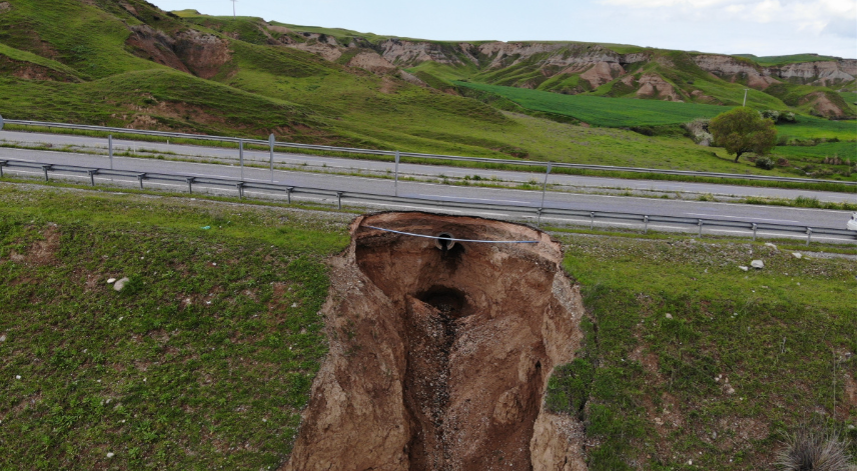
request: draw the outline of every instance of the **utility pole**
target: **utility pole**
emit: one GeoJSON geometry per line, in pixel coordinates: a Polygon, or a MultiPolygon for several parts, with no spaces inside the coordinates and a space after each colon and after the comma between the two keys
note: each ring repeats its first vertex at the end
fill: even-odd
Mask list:
{"type": "Polygon", "coordinates": [[[744,92],[745,90],[743,106],[746,107],[747,97],[749,89],[746,89],[745,87],[744,92]]]}
{"type": "Polygon", "coordinates": [[[237,0],[231,0],[233,3],[233,16],[235,19],[236,15],[236,4],[237,0]]]}

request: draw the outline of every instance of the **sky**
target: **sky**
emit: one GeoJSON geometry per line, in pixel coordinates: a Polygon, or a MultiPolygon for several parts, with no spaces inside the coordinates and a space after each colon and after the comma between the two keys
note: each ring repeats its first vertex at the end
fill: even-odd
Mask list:
{"type": "MultiPolygon", "coordinates": [[[[809,53],[856,59],[857,55],[857,0],[504,0],[434,0],[422,2],[403,0],[317,0],[294,2],[278,0],[238,0],[235,4],[238,15],[260,17],[266,20],[306,26],[335,27],[384,35],[437,40],[494,40],[509,41],[536,40],[601,42],[714,53],[768,56],[809,53]]],[[[233,2],[229,0],[149,0],[164,10],[194,9],[208,15],[232,15],[233,2]]]]}

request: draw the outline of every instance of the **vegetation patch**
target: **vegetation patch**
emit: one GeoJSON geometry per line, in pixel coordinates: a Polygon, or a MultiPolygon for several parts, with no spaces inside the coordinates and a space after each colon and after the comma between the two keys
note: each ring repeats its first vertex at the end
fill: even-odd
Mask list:
{"type": "Polygon", "coordinates": [[[341,249],[347,241],[341,222],[327,218],[314,219],[296,212],[158,198],[8,186],[0,186],[0,291],[5,302],[0,305],[0,467],[11,469],[140,469],[149,467],[183,469],[256,469],[276,466],[289,454],[313,377],[326,350],[319,309],[327,294],[326,256],[341,249]],[[127,278],[128,282],[119,293],[107,280],[127,278]]]}
{"type": "MultiPolygon", "coordinates": [[[[853,303],[857,296],[857,272],[853,260],[793,256],[791,252],[759,244],[681,240],[644,240],[565,236],[566,267],[584,287],[584,298],[592,320],[579,364],[568,367],[572,374],[561,371],[555,383],[566,382],[570,386],[550,388],[576,398],[565,391],[591,391],[583,411],[586,426],[590,470],[672,469],[745,470],[771,469],[783,434],[793,434],[810,416],[847,433],[847,438],[855,439],[857,419],[857,361],[853,360],[857,345],[857,316],[853,303]],[[764,261],[765,269],[746,272],[738,268],[757,258],[764,261]],[[591,384],[580,384],[578,378],[586,379],[586,361],[596,365],[591,384]]],[[[579,401],[566,400],[555,392],[547,403],[565,403],[569,414],[579,414],[579,401]]]]}

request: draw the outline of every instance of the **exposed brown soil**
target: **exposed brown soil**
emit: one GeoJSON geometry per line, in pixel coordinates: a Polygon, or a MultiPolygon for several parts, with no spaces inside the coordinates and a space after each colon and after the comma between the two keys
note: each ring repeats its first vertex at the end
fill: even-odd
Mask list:
{"type": "Polygon", "coordinates": [[[846,116],[846,113],[826,96],[824,92],[814,92],[803,97],[800,101],[800,105],[814,101],[813,110],[818,114],[824,117],[831,118],[842,118],[846,116]]]}
{"type": "Polygon", "coordinates": [[[0,55],[0,71],[4,74],[10,74],[18,78],[29,80],[55,81],[72,82],[78,82],[77,78],[40,65],[29,62],[14,60],[4,55],[0,55]]]}
{"type": "Polygon", "coordinates": [[[543,393],[554,366],[571,361],[582,337],[578,326],[584,312],[578,288],[561,271],[561,246],[545,234],[529,227],[477,218],[434,215],[423,213],[385,213],[357,218],[351,225],[352,243],[345,253],[331,260],[331,290],[324,308],[330,351],[316,379],[293,454],[282,470],[586,470],[582,455],[582,427],[574,418],[550,413],[543,407],[543,393]],[[536,244],[454,243],[375,230],[372,226],[431,236],[447,234],[455,238],[499,241],[530,240],[536,244]]]}
{"type": "Polygon", "coordinates": [[[51,224],[41,233],[43,240],[35,241],[27,250],[25,254],[19,254],[13,250],[10,254],[10,258],[13,262],[24,263],[24,262],[37,265],[45,265],[54,262],[56,253],[59,250],[60,244],[61,233],[56,225],[51,224]]]}
{"type": "Polygon", "coordinates": [[[232,58],[226,41],[213,35],[201,33],[195,30],[189,30],[178,33],[175,37],[170,36],[159,30],[155,30],[147,25],[131,26],[131,34],[126,42],[138,56],[142,57],[183,72],[192,73],[202,78],[209,79],[218,74],[223,66],[232,58]]]}
{"type": "Polygon", "coordinates": [[[639,80],[640,87],[636,93],[637,97],[656,97],[665,101],[682,101],[680,97],[673,86],[657,74],[647,74],[642,76],[639,80]]]}
{"type": "Polygon", "coordinates": [[[593,89],[602,85],[625,73],[624,69],[618,63],[599,62],[585,72],[580,75],[580,78],[588,81],[593,89]]]}

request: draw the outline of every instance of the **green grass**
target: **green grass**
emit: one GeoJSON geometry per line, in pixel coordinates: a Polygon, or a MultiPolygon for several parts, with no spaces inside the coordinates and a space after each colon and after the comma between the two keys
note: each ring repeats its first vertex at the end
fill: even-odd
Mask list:
{"type": "Polygon", "coordinates": [[[12,48],[4,44],[0,43],[0,54],[9,58],[15,61],[26,63],[31,63],[59,73],[59,78],[78,81],[77,71],[59,62],[44,58],[33,53],[12,48]]]}
{"type": "Polygon", "coordinates": [[[796,159],[800,161],[814,162],[819,163],[826,157],[832,157],[837,156],[844,160],[849,158],[852,162],[852,165],[857,162],[857,142],[851,141],[844,142],[828,142],[819,144],[812,146],[778,146],[771,153],[790,159],[796,159]]]}
{"type": "Polygon", "coordinates": [[[255,469],[278,466],[289,453],[310,386],[327,346],[318,312],[326,296],[328,282],[323,259],[348,243],[342,223],[331,225],[329,218],[307,218],[300,213],[179,200],[4,186],[0,187],[0,288],[4,301],[0,307],[0,373],[0,468],[7,469],[216,469],[255,469]],[[127,276],[132,282],[119,294],[105,280],[127,276]]]}
{"type": "Polygon", "coordinates": [[[589,470],[746,470],[769,469],[781,432],[794,430],[815,410],[830,418],[833,402],[833,351],[839,357],[836,399],[838,411],[836,423],[841,427],[857,422],[857,404],[848,404],[842,386],[845,377],[856,378],[857,360],[845,360],[844,353],[857,351],[857,315],[852,303],[857,297],[857,269],[851,260],[796,259],[787,251],[777,252],[762,245],[684,240],[638,240],[626,238],[564,237],[566,269],[582,284],[585,303],[592,317],[584,326],[587,339],[578,361],[560,370],[547,404],[564,405],[564,410],[585,419],[589,470]],[[737,269],[754,259],[765,260],[765,270],[746,272],[737,269]],[[580,404],[580,396],[588,400],[584,408],[580,404]]]}
{"type": "Polygon", "coordinates": [[[788,138],[805,139],[814,139],[818,138],[829,139],[834,138],[845,141],[857,141],[857,120],[850,120],[836,121],[808,116],[798,116],[797,123],[781,125],[777,127],[779,134],[788,138]]]}
{"type": "Polygon", "coordinates": [[[741,57],[750,59],[760,65],[764,66],[785,65],[795,63],[838,60],[837,57],[814,54],[798,54],[778,56],[764,56],[760,57],[750,54],[739,54],[735,57],[741,57]]]}
{"type": "Polygon", "coordinates": [[[607,127],[654,126],[685,123],[697,118],[711,118],[729,109],[725,107],[712,105],[677,103],[655,100],[643,100],[607,98],[583,95],[565,95],[533,90],[456,81],[456,85],[473,88],[501,95],[528,109],[571,116],[593,125],[607,127]]]}

